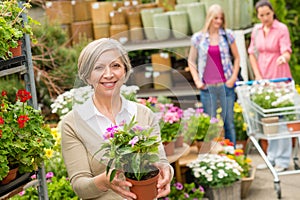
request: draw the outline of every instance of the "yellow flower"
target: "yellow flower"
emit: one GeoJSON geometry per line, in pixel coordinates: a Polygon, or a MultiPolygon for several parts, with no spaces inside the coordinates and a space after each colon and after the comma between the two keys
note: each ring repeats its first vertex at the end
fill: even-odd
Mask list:
{"type": "Polygon", "coordinates": [[[51,128],[51,133],[55,139],[57,138],[58,134],[58,129],[56,128],[51,128]]]}
{"type": "Polygon", "coordinates": [[[227,155],[228,158],[234,160],[235,160],[233,155],[227,155]]]}
{"type": "Polygon", "coordinates": [[[246,163],[250,164],[252,161],[248,156],[246,159],[246,163]]]}
{"type": "Polygon", "coordinates": [[[47,158],[51,158],[53,154],[53,150],[51,149],[45,149],[45,153],[47,158]]]}
{"type": "Polygon", "coordinates": [[[300,95],[300,85],[296,84],[296,85],[295,88],[296,86],[296,90],[300,95]]]}

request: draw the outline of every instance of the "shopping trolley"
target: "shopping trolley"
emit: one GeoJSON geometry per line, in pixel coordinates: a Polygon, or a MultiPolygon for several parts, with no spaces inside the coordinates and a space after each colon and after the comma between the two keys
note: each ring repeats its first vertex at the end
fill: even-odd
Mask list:
{"type": "Polygon", "coordinates": [[[295,88],[295,85],[293,80],[289,78],[282,78],[278,79],[274,79],[268,80],[256,81],[236,82],[236,91],[238,96],[238,100],[242,106],[244,119],[247,124],[247,132],[250,141],[247,149],[249,150],[252,144],[254,145],[268,167],[274,178],[274,188],[277,193],[277,198],[280,199],[282,195],[281,190],[279,176],[300,173],[299,161],[297,156],[299,145],[299,141],[300,131],[291,130],[287,128],[288,124],[300,122],[300,97],[295,88]],[[295,138],[296,142],[293,148],[293,158],[294,170],[289,170],[281,172],[276,172],[274,168],[268,159],[266,155],[258,142],[259,139],[263,139],[272,140],[281,139],[284,138],[295,138]],[[264,109],[254,103],[251,99],[251,93],[254,87],[260,86],[262,87],[266,87],[270,84],[277,85],[284,83],[287,88],[292,89],[293,94],[292,98],[294,102],[294,106],[291,106],[279,108],[264,109]],[[286,118],[292,115],[297,117],[291,121],[286,118]],[[276,119],[273,122],[264,120],[262,120],[267,118],[270,119],[276,119]]]}

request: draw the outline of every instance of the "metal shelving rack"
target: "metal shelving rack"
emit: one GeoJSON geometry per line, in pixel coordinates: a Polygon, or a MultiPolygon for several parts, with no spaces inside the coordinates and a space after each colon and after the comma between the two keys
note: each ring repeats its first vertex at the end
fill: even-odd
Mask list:
{"type": "MultiPolygon", "coordinates": [[[[25,86],[27,91],[31,92],[32,98],[29,103],[33,108],[38,109],[37,97],[35,83],[33,66],[32,62],[32,58],[30,42],[30,36],[26,33],[23,38],[22,51],[22,55],[8,60],[4,60],[0,61],[0,77],[1,77],[13,74],[18,73],[24,74],[25,86]]],[[[48,195],[44,165],[42,165],[36,173],[37,176],[37,180],[33,181],[30,179],[30,175],[34,173],[29,173],[17,178],[16,180],[6,185],[0,186],[0,200],[9,198],[15,195],[24,189],[33,185],[38,185],[38,189],[39,199],[44,200],[48,200],[48,195]]],[[[27,15],[23,13],[22,15],[24,22],[28,21],[27,15]]]]}

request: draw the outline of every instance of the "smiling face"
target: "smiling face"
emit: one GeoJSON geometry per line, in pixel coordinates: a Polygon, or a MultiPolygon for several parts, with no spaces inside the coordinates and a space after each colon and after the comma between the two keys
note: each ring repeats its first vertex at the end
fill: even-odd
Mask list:
{"type": "Polygon", "coordinates": [[[220,29],[218,28],[222,27],[223,23],[223,15],[220,11],[219,13],[215,14],[213,18],[212,19],[210,27],[214,28],[215,29],[220,29]]]}
{"type": "Polygon", "coordinates": [[[94,88],[95,89],[95,93],[101,95],[101,96],[112,97],[115,93],[115,95],[119,95],[121,86],[122,86],[125,81],[125,78],[126,72],[124,63],[122,62],[120,53],[116,50],[109,50],[104,52],[103,52],[95,63],[93,70],[91,73],[90,79],[88,81],[94,88]]]}
{"type": "Polygon", "coordinates": [[[270,27],[272,25],[274,18],[274,13],[270,8],[269,6],[262,6],[257,8],[257,16],[258,18],[264,26],[270,27]]]}

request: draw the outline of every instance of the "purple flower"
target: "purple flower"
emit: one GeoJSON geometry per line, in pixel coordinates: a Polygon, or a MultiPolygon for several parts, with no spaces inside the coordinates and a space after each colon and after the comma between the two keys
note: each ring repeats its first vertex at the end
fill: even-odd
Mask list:
{"type": "Polygon", "coordinates": [[[119,130],[117,130],[118,128],[118,126],[116,125],[114,126],[112,126],[106,129],[106,131],[103,137],[104,137],[105,141],[107,139],[113,138],[115,133],[119,130]]]}
{"type": "Polygon", "coordinates": [[[19,196],[23,196],[25,194],[25,190],[24,190],[20,192],[19,191],[19,196]]]}
{"type": "Polygon", "coordinates": [[[37,179],[36,174],[35,174],[31,176],[31,179],[36,179],[36,177],[37,179]]]}
{"type": "Polygon", "coordinates": [[[175,183],[174,186],[175,186],[177,190],[182,190],[183,189],[183,185],[179,182],[175,183]]]}
{"type": "Polygon", "coordinates": [[[218,118],[212,117],[210,121],[210,123],[218,123],[219,120],[217,119],[218,118]]]}
{"type": "Polygon", "coordinates": [[[46,175],[46,179],[52,178],[54,175],[54,173],[52,172],[48,172],[46,175]]]}
{"type": "Polygon", "coordinates": [[[184,193],[184,197],[187,198],[189,198],[189,194],[188,193],[184,193]]]}
{"type": "Polygon", "coordinates": [[[136,136],[131,140],[130,140],[128,144],[131,144],[133,148],[134,146],[139,140],[138,136],[136,136]]]}
{"type": "Polygon", "coordinates": [[[135,132],[138,131],[143,131],[145,129],[143,127],[136,125],[138,126],[136,126],[132,128],[134,132],[135,130],[135,132]]]}
{"type": "Polygon", "coordinates": [[[204,188],[201,186],[199,186],[199,190],[202,192],[204,192],[204,188]]]}

